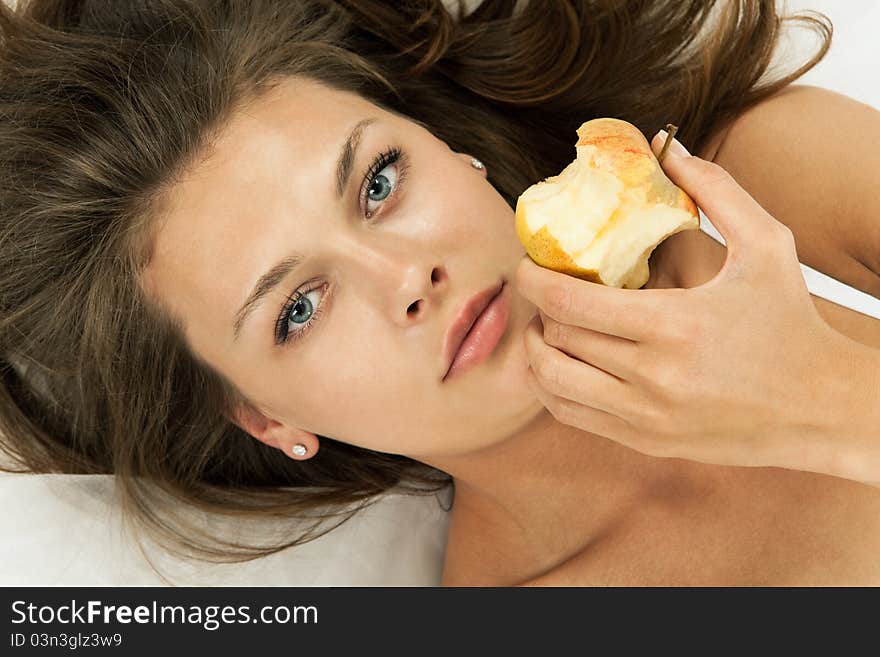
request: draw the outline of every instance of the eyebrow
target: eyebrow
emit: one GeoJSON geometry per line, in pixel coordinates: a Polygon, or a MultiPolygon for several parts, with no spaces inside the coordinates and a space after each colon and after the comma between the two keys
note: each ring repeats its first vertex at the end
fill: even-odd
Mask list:
{"type": "MultiPolygon", "coordinates": [[[[248,297],[236,314],[233,326],[233,334],[234,342],[238,340],[244,323],[257,307],[262,299],[280,283],[303,262],[304,258],[299,254],[293,254],[284,258],[275,264],[258,279],[248,297]]],[[[341,200],[351,177],[353,167],[361,141],[362,136],[367,127],[378,121],[377,117],[370,117],[361,120],[356,124],[341,148],[336,167],[337,193],[337,198],[341,200]]]]}

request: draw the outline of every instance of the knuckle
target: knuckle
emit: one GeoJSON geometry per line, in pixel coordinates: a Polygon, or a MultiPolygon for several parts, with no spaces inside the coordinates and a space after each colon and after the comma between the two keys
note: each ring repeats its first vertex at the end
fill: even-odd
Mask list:
{"type": "Polygon", "coordinates": [[[547,288],[545,300],[547,314],[558,317],[566,317],[571,309],[572,301],[572,296],[570,291],[565,285],[555,284],[547,288]]]}
{"type": "Polygon", "coordinates": [[[555,361],[550,358],[541,358],[535,369],[536,376],[539,378],[546,388],[553,390],[558,389],[559,369],[555,361]]]}
{"type": "Polygon", "coordinates": [[[573,405],[566,400],[555,396],[551,402],[551,407],[548,409],[556,420],[564,424],[573,424],[576,420],[576,414],[574,410],[573,405]]]}
{"type": "Polygon", "coordinates": [[[647,441],[649,436],[656,432],[659,424],[662,420],[657,408],[653,405],[643,405],[638,409],[638,413],[633,416],[637,418],[637,425],[640,430],[640,434],[643,440],[647,441]]]}
{"type": "Polygon", "coordinates": [[[653,427],[652,431],[655,436],[666,445],[675,437],[681,434],[681,427],[678,426],[676,418],[680,415],[674,411],[675,405],[664,405],[656,410],[653,420],[653,427]]]}
{"type": "Polygon", "coordinates": [[[679,383],[680,377],[677,367],[665,361],[663,362],[655,362],[648,366],[645,373],[647,378],[655,392],[662,400],[668,400],[671,396],[675,394],[675,389],[679,383]]]}
{"type": "Polygon", "coordinates": [[[715,162],[707,160],[699,160],[698,164],[699,168],[698,175],[701,180],[701,184],[707,186],[715,186],[728,185],[734,180],[731,174],[724,168],[715,162]]]}
{"type": "Polygon", "coordinates": [[[655,308],[648,313],[645,319],[643,330],[650,341],[659,341],[670,335],[673,336],[678,332],[681,322],[681,318],[690,316],[682,307],[681,311],[677,310],[678,305],[677,296],[670,294],[665,297],[670,301],[666,304],[655,308]]]}
{"type": "Polygon", "coordinates": [[[663,369],[658,361],[653,358],[649,357],[644,360],[640,369],[640,374],[643,380],[650,383],[655,383],[663,376],[663,369]]]}
{"type": "Polygon", "coordinates": [[[675,437],[681,434],[682,427],[679,426],[679,414],[674,411],[675,406],[665,403],[663,399],[656,396],[646,396],[638,403],[637,407],[632,409],[630,415],[633,419],[633,424],[646,451],[650,449],[652,454],[659,456],[665,455],[675,437]]]}
{"type": "Polygon", "coordinates": [[[653,333],[653,338],[658,341],[671,341],[678,344],[692,344],[700,341],[706,336],[709,329],[706,317],[711,317],[712,313],[705,313],[703,309],[713,302],[711,296],[696,288],[694,289],[680,290],[687,295],[687,299],[678,294],[669,296],[669,302],[666,307],[655,312],[648,325],[653,333]]]}
{"type": "Polygon", "coordinates": [[[643,450],[647,455],[657,457],[669,457],[674,455],[673,452],[671,443],[658,435],[646,439],[643,450]]]}
{"type": "Polygon", "coordinates": [[[653,455],[664,455],[676,433],[669,419],[671,414],[659,404],[648,404],[641,407],[637,422],[635,423],[641,443],[645,450],[649,450],[653,455]]]}
{"type": "Polygon", "coordinates": [[[659,366],[650,356],[643,359],[638,371],[639,382],[645,385],[645,390],[652,390],[659,374],[659,366]]]}
{"type": "Polygon", "coordinates": [[[532,366],[532,371],[534,371],[536,377],[541,381],[542,385],[550,380],[553,375],[553,364],[551,363],[549,358],[539,358],[532,366]]]}
{"type": "Polygon", "coordinates": [[[564,345],[567,332],[563,324],[555,321],[551,318],[547,317],[544,322],[544,339],[546,343],[558,347],[564,345]]]}
{"type": "Polygon", "coordinates": [[[656,409],[646,410],[634,425],[637,435],[634,446],[641,452],[653,456],[666,456],[669,452],[670,441],[664,429],[664,421],[656,409]]]}
{"type": "Polygon", "coordinates": [[[673,339],[682,344],[689,345],[696,344],[700,342],[704,333],[703,320],[694,314],[677,317],[670,330],[670,334],[673,339]]]}
{"type": "Polygon", "coordinates": [[[674,320],[670,320],[664,317],[658,317],[653,321],[645,322],[643,329],[646,341],[653,343],[662,341],[668,335],[674,331],[674,320]]]}
{"type": "Polygon", "coordinates": [[[650,327],[655,341],[658,342],[676,341],[680,338],[684,338],[687,330],[687,315],[665,316],[650,324],[650,327]]]}
{"type": "Polygon", "coordinates": [[[780,222],[776,221],[776,228],[775,239],[785,248],[795,249],[795,239],[793,231],[786,225],[780,222]]]}
{"type": "Polygon", "coordinates": [[[777,270],[781,254],[796,254],[796,248],[794,234],[788,226],[776,220],[771,218],[771,223],[765,228],[755,230],[754,249],[762,257],[754,261],[756,270],[763,273],[777,270]]]}

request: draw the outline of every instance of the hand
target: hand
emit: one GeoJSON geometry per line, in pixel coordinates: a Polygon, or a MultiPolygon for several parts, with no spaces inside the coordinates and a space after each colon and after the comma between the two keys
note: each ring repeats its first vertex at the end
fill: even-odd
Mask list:
{"type": "MultiPolygon", "coordinates": [[[[717,464],[754,466],[771,465],[822,472],[831,420],[827,408],[829,399],[843,399],[848,363],[845,337],[830,327],[817,312],[803,278],[791,230],[771,216],[719,165],[669,149],[663,163],[665,173],[692,197],[724,236],[728,251],[723,269],[710,281],[696,288],[626,290],[608,287],[543,268],[525,256],[516,271],[516,286],[540,311],[526,329],[525,345],[530,368],[529,380],[537,396],[558,421],[603,436],[650,455],[676,457],[717,464]]],[[[663,140],[659,134],[651,145],[658,154],[663,140]]]]}

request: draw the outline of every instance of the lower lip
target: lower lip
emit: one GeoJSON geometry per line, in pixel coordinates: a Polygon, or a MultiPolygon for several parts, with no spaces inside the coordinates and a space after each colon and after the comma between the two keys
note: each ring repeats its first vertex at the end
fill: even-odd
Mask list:
{"type": "Polygon", "coordinates": [[[509,314],[509,302],[505,293],[506,287],[506,282],[501,290],[488,305],[474,323],[458,351],[444,380],[447,380],[477,365],[485,360],[490,356],[500,340],[505,330],[509,314]]]}

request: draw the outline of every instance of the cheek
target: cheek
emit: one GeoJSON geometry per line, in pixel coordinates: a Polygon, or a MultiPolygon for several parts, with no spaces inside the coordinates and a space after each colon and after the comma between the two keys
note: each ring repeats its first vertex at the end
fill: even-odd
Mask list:
{"type": "Polygon", "coordinates": [[[451,211],[458,212],[463,220],[458,224],[462,230],[467,232],[472,243],[478,243],[481,249],[487,249],[491,252],[497,253],[524,254],[525,250],[520,243],[515,230],[515,213],[500,194],[486,180],[481,180],[476,186],[472,187],[467,199],[461,201],[464,207],[451,211]]]}
{"type": "Polygon", "coordinates": [[[342,304],[338,304],[323,320],[324,326],[314,326],[302,344],[312,339],[307,350],[294,347],[276,361],[272,368],[275,385],[269,386],[269,393],[275,405],[290,418],[297,418],[304,429],[346,441],[352,433],[379,428],[375,420],[389,414],[389,406],[397,403],[403,390],[412,388],[400,362],[400,350],[393,350],[389,340],[387,326],[381,329],[362,315],[358,324],[338,312],[342,304]]]}
{"type": "Polygon", "coordinates": [[[420,426],[428,431],[436,416],[447,417],[448,410],[436,408],[442,401],[430,387],[429,355],[417,350],[418,357],[408,357],[389,331],[387,324],[379,326],[370,323],[344,335],[334,336],[335,349],[326,349],[320,359],[310,359],[299,372],[309,372],[299,389],[293,382],[285,386],[291,392],[285,408],[308,425],[301,428],[357,446],[389,453],[407,453],[420,442],[420,432],[412,429],[420,426]]]}

